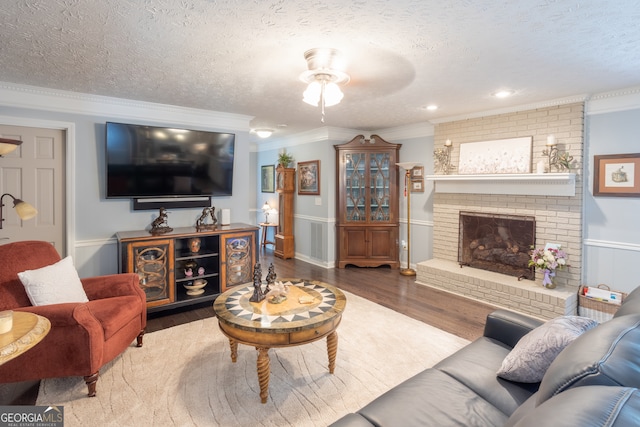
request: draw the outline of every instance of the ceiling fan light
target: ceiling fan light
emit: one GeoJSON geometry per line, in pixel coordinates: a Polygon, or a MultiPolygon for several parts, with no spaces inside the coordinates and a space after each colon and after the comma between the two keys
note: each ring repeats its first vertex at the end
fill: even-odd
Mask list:
{"type": "Polygon", "coordinates": [[[332,106],[337,104],[341,101],[344,96],[337,84],[332,82],[326,84],[324,90],[324,103],[326,107],[332,106]]]}
{"type": "Polygon", "coordinates": [[[322,89],[320,82],[314,81],[309,84],[307,88],[303,94],[303,101],[308,104],[317,107],[320,100],[320,97],[322,89]]]}

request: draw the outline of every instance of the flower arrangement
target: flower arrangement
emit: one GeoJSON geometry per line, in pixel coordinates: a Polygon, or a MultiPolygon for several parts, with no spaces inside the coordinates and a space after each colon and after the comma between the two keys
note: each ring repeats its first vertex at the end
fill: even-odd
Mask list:
{"type": "Polygon", "coordinates": [[[554,278],[556,274],[555,271],[556,269],[560,270],[567,266],[567,254],[558,247],[532,248],[531,257],[528,263],[529,268],[530,266],[543,271],[544,275],[543,282],[542,281],[543,286],[550,289],[555,288],[554,278]]]}

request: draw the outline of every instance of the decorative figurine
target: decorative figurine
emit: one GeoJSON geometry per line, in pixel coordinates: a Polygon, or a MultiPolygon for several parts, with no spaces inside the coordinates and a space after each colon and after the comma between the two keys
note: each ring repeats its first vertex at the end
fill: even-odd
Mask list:
{"type": "Polygon", "coordinates": [[[202,213],[196,222],[196,227],[197,231],[208,230],[216,229],[217,219],[215,216],[215,207],[211,207],[203,209],[202,213]],[[211,223],[207,223],[207,218],[211,218],[211,223]]]}
{"type": "Polygon", "coordinates": [[[271,290],[271,286],[275,281],[277,277],[277,276],[274,270],[274,266],[272,262],[268,269],[268,273],[265,279],[266,279],[266,286],[263,293],[268,294],[271,290]]]}
{"type": "Polygon", "coordinates": [[[186,277],[190,278],[194,276],[195,272],[198,267],[198,264],[193,260],[188,260],[188,261],[184,263],[184,271],[185,277],[186,277]]]}
{"type": "Polygon", "coordinates": [[[152,222],[150,232],[152,234],[161,234],[173,231],[173,229],[168,226],[168,217],[166,208],[161,207],[159,211],[159,216],[152,222]]]}
{"type": "Polygon", "coordinates": [[[267,301],[274,304],[277,304],[281,303],[287,299],[288,288],[288,284],[292,284],[289,282],[285,283],[281,282],[275,282],[271,291],[266,294],[267,301]]]}
{"type": "Polygon", "coordinates": [[[204,267],[199,267],[198,270],[198,275],[200,275],[200,276],[204,275],[205,271],[204,267]]]}
{"type": "Polygon", "coordinates": [[[250,298],[250,302],[260,302],[265,299],[265,295],[263,294],[261,286],[262,276],[261,267],[260,263],[256,263],[254,267],[253,284],[254,288],[254,292],[250,298]]]}
{"type": "Polygon", "coordinates": [[[199,238],[191,238],[193,239],[189,239],[188,243],[190,251],[193,253],[198,253],[201,247],[201,239],[199,238]]]}

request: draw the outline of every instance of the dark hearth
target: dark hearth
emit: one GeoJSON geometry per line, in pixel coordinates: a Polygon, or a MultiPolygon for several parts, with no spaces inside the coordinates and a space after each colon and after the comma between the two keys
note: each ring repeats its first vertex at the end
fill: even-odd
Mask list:
{"type": "Polygon", "coordinates": [[[528,216],[517,216],[468,212],[460,212],[459,223],[459,242],[458,261],[463,265],[532,280],[534,279],[534,272],[528,265],[530,248],[535,242],[535,218],[528,216]]]}

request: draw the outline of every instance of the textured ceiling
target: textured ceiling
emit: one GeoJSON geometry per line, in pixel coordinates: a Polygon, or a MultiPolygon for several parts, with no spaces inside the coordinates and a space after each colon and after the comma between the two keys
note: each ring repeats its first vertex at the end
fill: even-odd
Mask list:
{"type": "Polygon", "coordinates": [[[288,125],[283,134],[321,127],[319,110],[301,102],[304,85],[297,78],[307,67],[302,53],[313,47],[334,47],[343,52],[352,81],[342,89],[346,96],[339,105],[328,108],[325,125],[373,131],[436,119],[640,86],[640,0],[388,0],[15,0],[3,3],[0,12],[0,81],[255,116],[253,128],[288,125]],[[515,89],[516,95],[508,99],[494,99],[490,93],[502,88],[515,89]],[[424,107],[432,102],[440,107],[436,112],[427,112],[424,107]]]}

